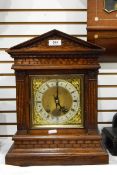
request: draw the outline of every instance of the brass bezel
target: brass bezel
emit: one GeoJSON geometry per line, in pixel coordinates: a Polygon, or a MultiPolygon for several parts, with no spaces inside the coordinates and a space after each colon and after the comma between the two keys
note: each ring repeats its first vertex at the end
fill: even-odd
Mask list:
{"type": "Polygon", "coordinates": [[[84,75],[82,74],[69,74],[71,75],[65,74],[57,74],[55,75],[30,75],[30,82],[31,86],[30,95],[31,96],[30,99],[31,97],[30,104],[30,125],[31,129],[42,129],[47,128],[45,129],[50,128],[84,128],[84,75]],[[80,124],[74,125],[38,125],[40,124],[34,125],[32,124],[33,114],[33,105],[34,107],[33,98],[34,98],[32,92],[32,83],[34,78],[38,78],[39,77],[41,79],[46,79],[46,81],[52,79],[62,78],[68,80],[66,79],[75,77],[79,78],[81,80],[80,87],[81,91],[80,92],[80,97],[81,101],[80,99],[81,109],[81,118],[82,122],[80,124]]]}

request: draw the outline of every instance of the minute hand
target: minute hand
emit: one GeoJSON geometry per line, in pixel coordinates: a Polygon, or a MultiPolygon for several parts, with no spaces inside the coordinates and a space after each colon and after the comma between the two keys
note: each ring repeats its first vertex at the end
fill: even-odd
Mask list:
{"type": "Polygon", "coordinates": [[[57,80],[56,85],[57,89],[56,94],[56,98],[58,101],[58,82],[57,80]]]}
{"type": "Polygon", "coordinates": [[[56,105],[56,109],[58,106],[60,108],[61,107],[60,104],[59,100],[59,96],[58,87],[59,89],[58,84],[58,80],[56,83],[56,95],[54,97],[56,105]]]}
{"type": "Polygon", "coordinates": [[[56,96],[54,97],[56,105],[56,108],[59,107],[59,110],[63,112],[67,112],[68,111],[64,106],[62,107],[59,100],[59,94],[58,90],[59,86],[58,85],[58,80],[56,83],[57,90],[56,92],[56,96]]]}

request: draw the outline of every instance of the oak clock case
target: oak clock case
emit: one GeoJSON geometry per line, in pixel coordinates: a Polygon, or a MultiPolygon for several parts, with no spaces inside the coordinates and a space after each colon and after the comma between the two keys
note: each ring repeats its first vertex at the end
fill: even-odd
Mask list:
{"type": "Polygon", "coordinates": [[[102,143],[102,139],[98,131],[97,122],[97,77],[99,66],[98,57],[104,52],[104,48],[97,46],[64,33],[57,30],[52,30],[42,35],[20,44],[9,49],[7,51],[14,59],[14,63],[12,67],[15,70],[16,80],[17,110],[17,131],[12,139],[14,142],[12,146],[6,155],[5,160],[6,164],[25,166],[30,165],[70,165],[103,164],[108,163],[108,156],[102,143]]]}
{"type": "Polygon", "coordinates": [[[32,100],[31,107],[31,127],[34,128],[83,128],[83,75],[68,75],[64,74],[66,75],[51,75],[45,76],[47,75],[37,76],[30,76],[31,84],[31,102],[32,100]]]}

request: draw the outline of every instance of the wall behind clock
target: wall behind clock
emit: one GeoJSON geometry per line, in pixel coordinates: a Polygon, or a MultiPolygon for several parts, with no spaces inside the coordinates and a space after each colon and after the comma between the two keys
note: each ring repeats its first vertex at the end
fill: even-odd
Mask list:
{"type": "MultiPolygon", "coordinates": [[[[82,39],[87,40],[87,33],[86,29],[87,25],[87,0],[50,0],[24,0],[11,0],[3,1],[5,0],[0,0],[0,137],[8,137],[13,135],[16,131],[16,95],[15,78],[14,71],[10,69],[13,62],[11,57],[6,53],[5,54],[5,49],[34,37],[48,31],[52,29],[57,29],[82,39]]],[[[99,75],[98,90],[98,122],[100,129],[106,125],[111,125],[112,117],[115,112],[117,112],[117,63],[102,63],[99,75]]]]}

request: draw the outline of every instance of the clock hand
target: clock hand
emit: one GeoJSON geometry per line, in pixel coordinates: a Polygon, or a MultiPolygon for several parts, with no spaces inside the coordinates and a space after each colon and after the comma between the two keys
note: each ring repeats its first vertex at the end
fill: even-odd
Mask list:
{"type": "Polygon", "coordinates": [[[54,96],[55,103],[56,105],[56,109],[57,109],[62,112],[65,113],[69,110],[63,106],[61,106],[59,98],[58,84],[58,80],[57,79],[56,85],[57,89],[56,92],[56,96],[54,96]],[[59,106],[59,110],[58,108],[59,106]]]}
{"type": "Polygon", "coordinates": [[[56,96],[54,96],[54,98],[56,105],[56,109],[58,105],[60,107],[58,95],[58,79],[56,82],[56,96]]]}
{"type": "Polygon", "coordinates": [[[62,112],[64,113],[68,112],[68,110],[65,106],[61,106],[59,99],[60,98],[57,99],[55,95],[54,98],[56,106],[56,110],[57,109],[62,112]]]}
{"type": "Polygon", "coordinates": [[[57,79],[56,85],[57,89],[56,94],[56,99],[58,99],[58,81],[57,79]]]}
{"type": "Polygon", "coordinates": [[[60,108],[59,100],[57,96],[54,96],[54,100],[56,105],[56,110],[59,106],[60,108]]]}

